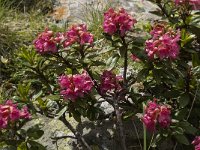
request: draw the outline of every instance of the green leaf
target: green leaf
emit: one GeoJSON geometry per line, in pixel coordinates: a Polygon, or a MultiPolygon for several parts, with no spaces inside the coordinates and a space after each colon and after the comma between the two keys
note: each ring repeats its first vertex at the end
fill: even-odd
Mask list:
{"type": "Polygon", "coordinates": [[[191,123],[184,121],[186,122],[180,122],[179,125],[184,129],[186,133],[190,134],[195,135],[198,130],[194,127],[193,128],[192,124],[189,124],[191,123]]]}
{"type": "Polygon", "coordinates": [[[17,148],[17,150],[28,150],[27,147],[26,142],[22,142],[17,148]]]}
{"type": "Polygon", "coordinates": [[[114,55],[108,59],[107,64],[106,62],[107,68],[107,70],[112,70],[116,65],[120,57],[118,54],[116,54],[114,55]]]}
{"type": "Polygon", "coordinates": [[[195,54],[192,54],[192,63],[193,67],[199,66],[200,65],[200,61],[199,56],[197,53],[193,53],[195,54]]]}
{"type": "Polygon", "coordinates": [[[181,120],[183,120],[186,116],[188,112],[186,108],[184,109],[182,109],[175,113],[175,115],[176,119],[181,120]]]}
{"type": "Polygon", "coordinates": [[[37,94],[33,95],[32,99],[35,100],[40,97],[43,93],[43,91],[41,89],[37,94]]]}
{"type": "Polygon", "coordinates": [[[59,113],[57,113],[56,119],[58,119],[66,112],[67,108],[67,106],[66,106],[60,110],[59,113]]]}
{"type": "Polygon", "coordinates": [[[45,97],[48,101],[49,98],[49,100],[56,101],[60,100],[60,95],[49,95],[45,97]]]}
{"type": "Polygon", "coordinates": [[[137,79],[138,82],[145,80],[146,78],[149,74],[149,69],[147,68],[142,69],[139,73],[138,72],[137,79]]]}
{"type": "Polygon", "coordinates": [[[46,150],[46,148],[41,144],[35,141],[30,140],[27,142],[31,145],[30,149],[33,150],[46,150]]]}
{"type": "Polygon", "coordinates": [[[40,129],[39,125],[37,125],[39,124],[35,125],[31,127],[27,130],[27,134],[30,139],[34,139],[35,140],[40,138],[44,133],[44,131],[40,129]]]}
{"type": "Polygon", "coordinates": [[[81,114],[77,111],[73,111],[72,113],[73,117],[77,122],[81,122],[81,114]]]}
{"type": "Polygon", "coordinates": [[[185,135],[181,134],[177,134],[179,135],[175,135],[175,137],[179,143],[186,145],[189,145],[190,144],[188,140],[185,135]]]}
{"type": "Polygon", "coordinates": [[[190,99],[190,97],[188,93],[185,93],[181,95],[179,99],[179,107],[182,108],[186,107],[189,103],[190,99]]]}

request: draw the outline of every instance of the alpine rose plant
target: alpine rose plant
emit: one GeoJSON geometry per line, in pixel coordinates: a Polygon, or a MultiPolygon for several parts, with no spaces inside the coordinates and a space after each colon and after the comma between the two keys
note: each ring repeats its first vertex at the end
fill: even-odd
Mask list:
{"type": "Polygon", "coordinates": [[[53,31],[51,31],[47,29],[44,32],[40,33],[36,39],[34,41],[34,45],[36,49],[36,51],[40,53],[41,54],[51,53],[55,53],[59,50],[57,48],[57,44],[56,40],[55,40],[53,35],[54,35],[53,31]]]}
{"type": "Polygon", "coordinates": [[[165,59],[175,59],[178,57],[180,48],[178,44],[178,43],[180,40],[180,31],[175,31],[171,29],[166,29],[164,26],[156,25],[150,33],[152,37],[152,38],[146,41],[145,46],[146,44],[145,49],[147,54],[150,59],[154,59],[158,57],[160,60],[165,59]]]}
{"type": "Polygon", "coordinates": [[[85,97],[83,96],[91,91],[94,84],[92,80],[89,76],[86,71],[85,72],[84,70],[82,74],[70,75],[64,75],[60,76],[58,80],[61,90],[60,94],[66,99],[70,100],[74,102],[77,98],[81,97],[85,97]]]}
{"type": "Polygon", "coordinates": [[[107,92],[116,92],[122,89],[121,84],[120,86],[119,82],[121,78],[120,76],[116,76],[116,74],[115,74],[111,71],[109,71],[105,70],[101,76],[101,81],[100,88],[101,94],[105,94],[107,92]]]}
{"type": "Polygon", "coordinates": [[[105,13],[104,14],[104,19],[103,26],[104,32],[110,35],[112,35],[116,33],[119,33],[121,37],[125,36],[125,33],[131,29],[137,21],[126,12],[125,9],[121,8],[117,13],[113,8],[111,8],[105,13]]]}
{"type": "Polygon", "coordinates": [[[142,120],[146,127],[150,132],[154,132],[156,129],[156,124],[160,124],[158,125],[162,128],[168,128],[170,126],[171,120],[170,114],[171,116],[171,111],[169,107],[165,105],[160,105],[156,103],[156,99],[153,100],[155,101],[152,101],[148,102],[147,106],[145,110],[145,112],[142,118],[142,120]]]}
{"type": "Polygon", "coordinates": [[[28,109],[25,105],[21,110],[19,108],[18,110],[17,104],[15,104],[11,101],[13,100],[7,100],[5,104],[1,104],[0,107],[0,128],[7,128],[9,124],[12,124],[20,120],[21,119],[30,119],[31,117],[30,112],[29,114],[28,109]]]}
{"type": "Polygon", "coordinates": [[[65,39],[66,39],[63,44],[64,47],[67,47],[73,45],[75,43],[77,43],[81,45],[87,44],[92,45],[93,43],[94,38],[92,34],[91,33],[87,31],[87,26],[84,24],[80,24],[78,25],[74,25],[65,33],[64,34],[65,39]]]}

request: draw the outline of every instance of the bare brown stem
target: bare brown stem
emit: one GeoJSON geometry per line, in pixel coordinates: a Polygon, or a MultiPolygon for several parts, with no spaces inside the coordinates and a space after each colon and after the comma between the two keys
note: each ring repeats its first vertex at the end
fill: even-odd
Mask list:
{"type": "Polygon", "coordinates": [[[117,97],[119,98],[115,98],[115,96],[113,100],[114,102],[114,107],[117,119],[117,123],[119,128],[120,133],[121,143],[123,150],[127,150],[126,146],[126,142],[125,138],[123,125],[122,118],[122,117],[118,103],[119,99],[120,96],[117,97]]]}

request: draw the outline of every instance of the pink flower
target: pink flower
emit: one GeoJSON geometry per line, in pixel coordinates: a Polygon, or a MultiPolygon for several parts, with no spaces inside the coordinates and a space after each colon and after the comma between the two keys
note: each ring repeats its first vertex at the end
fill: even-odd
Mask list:
{"type": "Polygon", "coordinates": [[[51,53],[56,53],[57,51],[57,47],[56,43],[57,44],[53,36],[53,31],[51,31],[47,29],[44,32],[40,33],[38,37],[34,40],[34,45],[38,53],[39,52],[40,54],[51,53]]]}
{"type": "Polygon", "coordinates": [[[156,103],[156,99],[153,100],[155,101],[149,101],[145,110],[145,112],[141,120],[142,120],[142,121],[145,125],[148,131],[153,132],[156,130],[156,124],[159,124],[161,128],[168,128],[170,126],[171,120],[171,116],[170,118],[171,112],[171,111],[168,106],[164,105],[160,105],[156,103]]]}
{"type": "Polygon", "coordinates": [[[92,45],[93,44],[93,40],[94,38],[92,34],[87,31],[87,29],[86,25],[82,24],[78,25],[73,25],[64,35],[65,39],[66,39],[63,44],[64,47],[67,47],[73,45],[75,43],[77,43],[81,45],[88,44],[92,45]]]}
{"type": "Polygon", "coordinates": [[[150,33],[152,36],[152,38],[146,41],[145,45],[146,45],[145,49],[146,49],[147,54],[150,59],[155,59],[153,58],[157,57],[162,60],[163,59],[175,59],[177,58],[179,54],[179,50],[180,48],[178,44],[178,43],[180,40],[180,33],[178,30],[176,34],[175,31],[170,30],[166,32],[164,32],[164,25],[163,27],[159,26],[158,27],[156,26],[150,33]]]}
{"type": "Polygon", "coordinates": [[[70,99],[68,100],[74,101],[78,98],[83,96],[91,91],[94,84],[90,77],[89,76],[86,71],[82,71],[84,72],[82,74],[78,74],[71,76],[63,75],[59,77],[58,81],[61,88],[61,95],[66,99],[70,99]]]}
{"type": "Polygon", "coordinates": [[[119,84],[119,80],[121,80],[121,76],[120,78],[115,75],[112,71],[107,71],[107,70],[103,72],[103,75],[101,75],[101,80],[100,89],[102,94],[105,94],[107,92],[116,92],[120,90],[121,90],[121,85],[119,84]]]}
{"type": "Polygon", "coordinates": [[[91,45],[93,42],[93,35],[91,33],[87,32],[83,32],[80,36],[81,41],[80,42],[81,45],[88,43],[91,45]]]}
{"type": "Polygon", "coordinates": [[[0,130],[2,128],[6,128],[7,127],[7,123],[8,123],[6,119],[1,117],[0,118],[0,130]]]}
{"type": "Polygon", "coordinates": [[[29,107],[25,106],[21,109],[20,114],[20,118],[29,119],[31,118],[31,116],[29,112],[28,113],[28,108],[29,107]]]}
{"type": "Polygon", "coordinates": [[[152,119],[151,117],[146,114],[145,114],[142,119],[142,120],[146,127],[148,131],[153,132],[157,129],[155,127],[156,125],[156,120],[152,119]]]}
{"type": "Polygon", "coordinates": [[[193,10],[199,10],[200,8],[200,0],[174,0],[175,4],[178,5],[186,5],[190,4],[191,5],[193,10]]]}
{"type": "Polygon", "coordinates": [[[193,139],[192,143],[195,147],[195,150],[200,150],[200,136],[196,136],[194,140],[193,139]]]}
{"type": "Polygon", "coordinates": [[[0,128],[7,128],[7,127],[10,122],[13,123],[14,123],[20,120],[21,119],[30,119],[30,115],[28,111],[28,108],[27,107],[23,107],[20,111],[20,109],[18,109],[17,104],[15,104],[11,101],[13,100],[7,100],[5,104],[0,105],[0,128]]]}
{"type": "Polygon", "coordinates": [[[113,35],[115,33],[119,32],[119,33],[121,37],[125,36],[126,32],[130,30],[131,30],[131,29],[137,21],[128,14],[125,10],[125,9],[122,8],[117,12],[113,10],[115,9],[111,8],[105,13],[104,14],[104,19],[103,26],[104,32],[110,34],[108,35],[113,35]]]}
{"type": "Polygon", "coordinates": [[[56,33],[56,37],[54,39],[57,43],[61,43],[64,39],[64,34],[59,32],[60,33],[56,33]]]}
{"type": "Polygon", "coordinates": [[[167,106],[163,105],[164,106],[160,106],[160,112],[158,116],[158,120],[159,124],[162,128],[168,128],[170,126],[171,120],[171,116],[170,118],[171,112],[171,111],[167,106]]]}
{"type": "Polygon", "coordinates": [[[15,107],[11,106],[10,106],[9,110],[10,108],[9,112],[10,110],[10,116],[9,116],[11,121],[14,121],[19,120],[20,116],[20,110],[15,107]]]}

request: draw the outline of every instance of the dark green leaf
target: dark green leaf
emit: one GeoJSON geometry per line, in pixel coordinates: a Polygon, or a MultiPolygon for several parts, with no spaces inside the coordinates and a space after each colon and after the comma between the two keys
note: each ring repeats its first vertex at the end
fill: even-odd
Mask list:
{"type": "Polygon", "coordinates": [[[46,150],[46,148],[41,144],[35,141],[30,140],[27,142],[31,145],[30,150],[46,150]]]}
{"type": "Polygon", "coordinates": [[[190,97],[188,93],[185,93],[181,95],[179,99],[179,107],[182,108],[186,107],[188,104],[190,100],[190,97]]]}
{"type": "Polygon", "coordinates": [[[190,144],[188,140],[185,135],[181,134],[177,134],[179,135],[175,135],[175,137],[179,143],[186,145],[189,145],[190,144]]]}
{"type": "Polygon", "coordinates": [[[29,138],[34,139],[39,139],[44,133],[44,131],[40,129],[39,125],[35,125],[31,127],[27,130],[27,134],[29,138]]]}
{"type": "Polygon", "coordinates": [[[58,119],[66,112],[67,108],[67,106],[66,106],[60,110],[56,117],[56,119],[58,119]]]}

